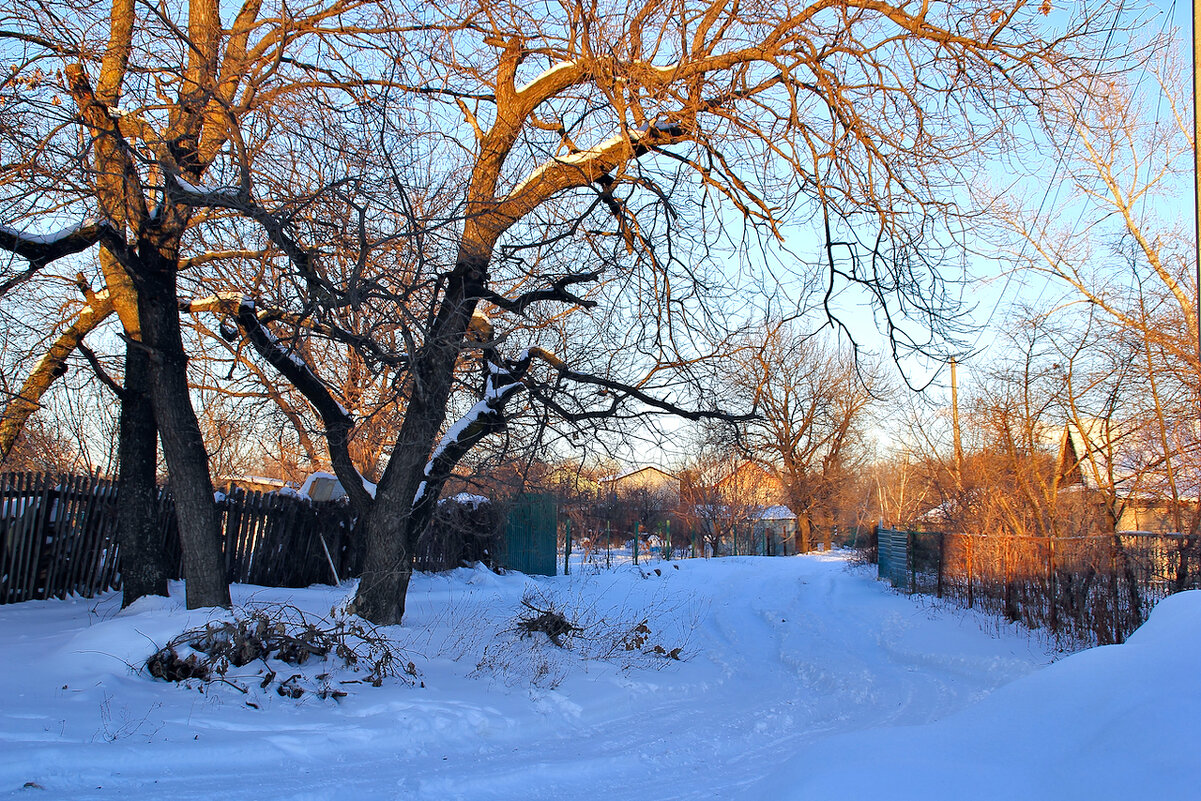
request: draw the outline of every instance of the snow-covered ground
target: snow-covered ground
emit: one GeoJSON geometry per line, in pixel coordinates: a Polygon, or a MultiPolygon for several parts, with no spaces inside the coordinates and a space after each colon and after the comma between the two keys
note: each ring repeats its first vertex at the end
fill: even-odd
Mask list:
{"type": "MultiPolygon", "coordinates": [[[[259,689],[259,663],[229,671],[232,682],[199,689],[154,680],[133,669],[168,639],[211,615],[183,610],[178,586],[171,600],[147,599],[121,613],[118,597],[0,606],[0,797],[138,799],[569,799],[978,799],[1196,798],[1201,790],[1201,591],[1170,597],[1127,645],[1094,649],[1056,661],[1031,637],[975,615],[896,595],[837,555],[791,558],[733,558],[650,563],[552,578],[495,575],[481,569],[415,577],[405,625],[387,631],[420,672],[414,683],[337,684],[350,694],[336,702],[308,694],[297,700],[259,689]],[[514,628],[524,597],[538,605],[553,604],[586,628],[559,650],[540,634],[522,640],[514,628]],[[655,645],[680,650],[681,661],[650,653],[655,645]]],[[[289,604],[326,617],[350,595],[351,588],[270,589],[234,587],[239,605],[289,604]]],[[[354,678],[336,671],[328,682],[354,678]]]]}

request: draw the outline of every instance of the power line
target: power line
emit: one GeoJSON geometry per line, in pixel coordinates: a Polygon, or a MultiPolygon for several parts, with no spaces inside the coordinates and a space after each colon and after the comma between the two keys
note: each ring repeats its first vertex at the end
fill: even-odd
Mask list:
{"type": "MultiPolygon", "coordinates": [[[[1074,124],[1065,147],[1060,149],[1056,164],[1035,216],[1036,221],[1041,218],[1052,190],[1055,190],[1055,202],[1057,203],[1062,184],[1059,180],[1059,174],[1066,162],[1067,156],[1073,149],[1075,145],[1074,141],[1079,135],[1077,128],[1074,124]]],[[[1098,62],[1104,62],[1115,35],[1118,23],[1125,10],[1126,0],[1122,0],[1115,11],[1098,62]]],[[[1016,271],[1010,271],[1006,276],[1005,282],[983,327],[985,329],[991,328],[994,318],[1009,289],[1010,284],[1016,271]]],[[[1080,99],[1074,118],[1076,121],[1082,116],[1084,105],[1091,93],[1096,79],[1095,75],[1089,80],[1089,90],[1080,99]]],[[[1018,257],[1019,262],[1024,259],[1029,242],[1023,241],[1018,257]]],[[[1073,235],[1083,217],[1083,207],[1081,213],[1072,229],[1073,235]]],[[[979,351],[980,336],[978,334],[973,351],[979,351]]],[[[1050,276],[1045,278],[1043,292],[1050,285],[1050,276]]],[[[1164,27],[1171,15],[1165,18],[1164,27]]],[[[1174,9],[1176,0],[1172,0],[1174,9]]]]}

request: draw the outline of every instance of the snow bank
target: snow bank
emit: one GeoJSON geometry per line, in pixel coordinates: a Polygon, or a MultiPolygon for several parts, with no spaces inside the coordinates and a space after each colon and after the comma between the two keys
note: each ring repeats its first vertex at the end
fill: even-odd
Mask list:
{"type": "Polygon", "coordinates": [[[744,798],[803,799],[827,798],[931,801],[957,798],[986,799],[1181,799],[1198,797],[1201,757],[1198,748],[1201,731],[1201,590],[1172,595],[1157,606],[1147,623],[1121,645],[1101,647],[1074,654],[997,690],[979,703],[927,726],[886,728],[831,738],[800,751],[792,764],[753,787],[744,798]]]}

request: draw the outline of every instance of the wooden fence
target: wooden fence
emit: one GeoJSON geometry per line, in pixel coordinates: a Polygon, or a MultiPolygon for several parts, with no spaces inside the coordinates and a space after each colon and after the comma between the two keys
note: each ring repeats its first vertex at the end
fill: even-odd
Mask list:
{"type": "Polygon", "coordinates": [[[88,596],[108,588],[120,580],[114,542],[116,509],[115,490],[112,483],[87,476],[52,476],[24,473],[0,474],[0,603],[4,603],[77,594],[88,596]]]}
{"type": "Polygon", "coordinates": [[[907,532],[882,529],[878,532],[879,575],[904,591],[953,599],[969,607],[980,608],[1044,631],[1073,646],[1121,642],[1144,621],[1155,603],[1170,593],[1201,587],[1201,536],[1128,532],[1116,534],[1065,538],[1001,537],[933,532],[907,532]]]}
{"type": "MultiPolygon", "coordinates": [[[[117,489],[114,482],[92,476],[9,473],[0,475],[0,603],[93,594],[120,587],[120,552],[116,529],[117,489]]],[[[362,556],[355,537],[355,518],[346,504],[313,502],[302,497],[231,489],[216,494],[221,523],[222,544],[228,581],[273,586],[300,587],[357,576],[362,556]]],[[[441,505],[433,523],[417,543],[414,566],[420,570],[443,570],[466,561],[482,560],[491,565],[502,552],[502,533],[484,511],[467,512],[441,505]]],[[[159,524],[164,560],[169,578],[183,578],[182,554],[173,502],[166,490],[159,498],[159,524]]]]}

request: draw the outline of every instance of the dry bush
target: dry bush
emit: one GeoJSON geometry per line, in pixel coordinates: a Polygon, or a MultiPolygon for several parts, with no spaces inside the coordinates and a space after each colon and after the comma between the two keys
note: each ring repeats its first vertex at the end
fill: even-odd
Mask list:
{"type": "Polygon", "coordinates": [[[554,608],[553,604],[545,608],[541,608],[532,603],[527,597],[522,599],[522,604],[531,613],[518,619],[517,626],[522,638],[538,633],[544,633],[551,643],[559,647],[565,647],[562,637],[569,637],[582,629],[567,620],[564,614],[554,608]]]}
{"type": "Polygon", "coordinates": [[[601,611],[598,607],[584,605],[552,592],[530,591],[522,598],[520,610],[486,643],[473,674],[494,676],[509,686],[521,684],[551,688],[557,687],[570,673],[588,662],[605,662],[622,670],[641,669],[657,670],[686,658],[691,633],[696,629],[698,614],[695,609],[688,615],[681,604],[658,597],[637,608],[601,611]]]}

